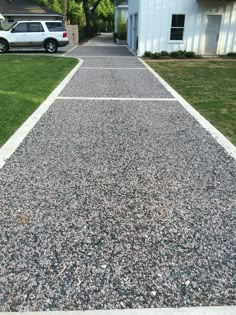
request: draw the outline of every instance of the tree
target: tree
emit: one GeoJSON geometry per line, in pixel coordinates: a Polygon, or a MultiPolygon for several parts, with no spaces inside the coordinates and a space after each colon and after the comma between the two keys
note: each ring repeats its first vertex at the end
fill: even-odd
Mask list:
{"type": "Polygon", "coordinates": [[[86,24],[86,29],[87,35],[91,35],[93,32],[91,23],[94,15],[95,11],[99,5],[102,1],[103,0],[77,0],[78,3],[81,3],[82,1],[85,16],[86,24]]]}
{"type": "Polygon", "coordinates": [[[52,9],[57,12],[61,14],[66,12],[68,16],[72,23],[79,24],[81,29],[85,25],[85,32],[87,36],[91,36],[92,34],[97,32],[101,27],[101,23],[104,27],[104,23],[107,25],[112,25],[114,17],[114,0],[37,0],[38,2],[47,7],[52,9]]]}

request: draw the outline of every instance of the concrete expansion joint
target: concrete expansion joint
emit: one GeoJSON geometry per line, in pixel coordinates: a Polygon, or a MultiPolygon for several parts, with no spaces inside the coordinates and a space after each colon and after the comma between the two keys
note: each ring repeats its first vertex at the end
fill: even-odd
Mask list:
{"type": "Polygon", "coordinates": [[[143,101],[160,102],[172,102],[177,100],[174,98],[138,98],[130,97],[132,98],[126,97],[127,98],[111,97],[78,97],[62,96],[58,96],[57,99],[60,100],[85,100],[104,101],[138,101],[145,102],[143,101]]]}

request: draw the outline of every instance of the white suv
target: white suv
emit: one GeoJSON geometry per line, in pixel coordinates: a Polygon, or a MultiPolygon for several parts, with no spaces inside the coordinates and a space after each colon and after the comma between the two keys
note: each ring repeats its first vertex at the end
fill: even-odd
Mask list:
{"type": "Polygon", "coordinates": [[[62,47],[69,44],[69,40],[64,26],[61,21],[20,21],[12,25],[9,29],[4,31],[0,31],[0,53],[6,53],[10,48],[29,47],[41,47],[45,48],[48,53],[52,53],[56,52],[58,47],[62,47]]]}

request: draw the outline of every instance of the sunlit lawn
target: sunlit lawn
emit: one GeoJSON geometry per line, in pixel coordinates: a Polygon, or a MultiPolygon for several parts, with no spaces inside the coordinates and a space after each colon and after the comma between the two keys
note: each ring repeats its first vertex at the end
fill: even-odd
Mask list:
{"type": "Polygon", "coordinates": [[[219,130],[235,144],[236,144],[236,61],[208,61],[202,60],[200,61],[188,61],[148,62],[149,65],[157,72],[192,105],[219,130]]]}
{"type": "Polygon", "coordinates": [[[75,65],[77,64],[78,60],[69,58],[52,57],[42,56],[32,56],[2,55],[0,58],[0,147],[14,132],[34,111],[50,93],[62,80],[75,65]]]}

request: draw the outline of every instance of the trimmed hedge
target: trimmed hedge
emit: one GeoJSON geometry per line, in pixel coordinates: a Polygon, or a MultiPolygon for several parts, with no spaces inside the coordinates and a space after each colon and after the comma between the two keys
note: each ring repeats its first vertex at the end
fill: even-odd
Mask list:
{"type": "Polygon", "coordinates": [[[227,57],[234,58],[236,58],[236,52],[229,52],[228,54],[227,52],[227,57]]]}
{"type": "Polygon", "coordinates": [[[174,51],[169,53],[166,51],[162,51],[159,53],[157,52],[153,53],[149,51],[147,51],[144,53],[144,57],[154,59],[166,59],[173,58],[180,59],[189,58],[193,58],[196,56],[194,52],[192,51],[184,51],[180,50],[178,51],[174,51]]]}

